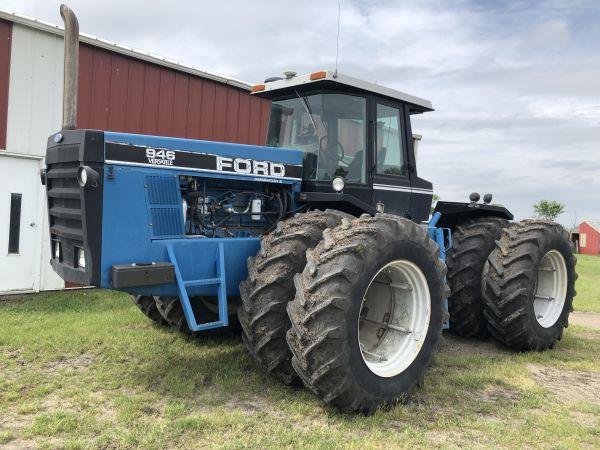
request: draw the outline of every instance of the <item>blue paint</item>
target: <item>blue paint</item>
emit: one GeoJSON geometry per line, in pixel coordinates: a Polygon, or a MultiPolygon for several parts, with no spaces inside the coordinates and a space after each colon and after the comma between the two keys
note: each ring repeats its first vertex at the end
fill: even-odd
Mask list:
{"type": "MultiPolygon", "coordinates": [[[[228,325],[227,296],[239,296],[239,284],[247,275],[246,259],[256,254],[260,246],[260,238],[239,236],[232,238],[208,238],[185,235],[179,176],[190,176],[225,182],[246,180],[246,189],[261,191],[270,180],[234,173],[201,173],[183,168],[143,167],[122,162],[106,165],[104,172],[101,271],[101,287],[110,289],[112,265],[157,262],[171,262],[175,265],[176,283],[126,289],[130,294],[165,296],[178,296],[181,300],[188,325],[194,332],[228,325]],[[219,321],[199,324],[194,316],[189,299],[195,296],[217,296],[219,300],[219,321]]],[[[302,165],[302,151],[216,142],[105,132],[105,141],[201,153],[210,153],[225,157],[251,158],[298,165],[302,165]]],[[[300,182],[292,180],[271,180],[280,184],[286,184],[292,192],[300,192],[300,182]]]]}
{"type": "Polygon", "coordinates": [[[228,326],[227,299],[226,278],[224,250],[224,246],[223,242],[218,242],[216,251],[212,262],[215,264],[216,276],[211,278],[202,278],[190,280],[183,277],[178,258],[176,257],[175,244],[171,243],[167,244],[166,248],[170,261],[174,264],[177,289],[179,298],[182,304],[184,313],[188,326],[191,331],[201,331],[228,326]],[[198,324],[189,299],[189,288],[193,288],[199,286],[215,286],[218,290],[219,320],[213,322],[198,324]]]}
{"type": "MultiPolygon", "coordinates": [[[[446,259],[446,252],[451,248],[452,244],[451,230],[448,228],[439,228],[435,226],[439,221],[441,217],[441,213],[436,211],[431,218],[427,226],[427,229],[429,237],[436,242],[440,250],[439,259],[445,263],[446,259]]],[[[450,325],[449,322],[448,299],[444,298],[444,305],[446,313],[446,317],[443,322],[442,329],[448,329],[450,325]]]]}

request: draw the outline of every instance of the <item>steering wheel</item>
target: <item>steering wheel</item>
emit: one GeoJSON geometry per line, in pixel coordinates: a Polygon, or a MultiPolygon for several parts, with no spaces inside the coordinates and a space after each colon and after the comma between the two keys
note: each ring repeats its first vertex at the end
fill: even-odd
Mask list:
{"type": "MultiPolygon", "coordinates": [[[[340,141],[337,141],[337,159],[336,163],[342,161],[345,156],[345,151],[340,141]]],[[[324,148],[323,147],[323,141],[329,137],[325,135],[320,138],[319,143],[319,149],[320,153],[326,153],[324,148]]]]}

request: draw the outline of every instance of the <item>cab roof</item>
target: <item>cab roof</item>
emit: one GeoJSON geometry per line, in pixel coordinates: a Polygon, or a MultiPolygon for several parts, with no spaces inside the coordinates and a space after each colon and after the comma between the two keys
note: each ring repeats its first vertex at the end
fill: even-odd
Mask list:
{"type": "Polygon", "coordinates": [[[337,85],[350,87],[357,90],[376,94],[408,103],[412,106],[411,112],[420,113],[434,110],[430,101],[396,90],[382,86],[378,84],[365,81],[330,70],[316,72],[309,74],[291,76],[288,72],[285,78],[267,81],[263,84],[254,85],[252,88],[252,94],[270,98],[275,98],[280,94],[284,95],[292,88],[300,89],[304,90],[308,87],[314,85],[314,88],[337,85]]]}

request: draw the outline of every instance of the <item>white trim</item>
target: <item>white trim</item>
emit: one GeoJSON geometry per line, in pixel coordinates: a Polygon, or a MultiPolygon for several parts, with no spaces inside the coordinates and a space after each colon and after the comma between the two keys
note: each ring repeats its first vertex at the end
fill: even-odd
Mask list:
{"type": "Polygon", "coordinates": [[[18,153],[5,151],[6,150],[0,150],[0,156],[10,157],[15,158],[24,159],[43,160],[44,156],[39,155],[25,154],[18,153]]]}
{"type": "Polygon", "coordinates": [[[208,169],[191,168],[179,166],[158,166],[152,164],[113,160],[105,160],[103,163],[108,164],[124,166],[132,166],[159,169],[170,169],[184,171],[214,173],[222,175],[243,177],[243,179],[250,179],[253,181],[279,182],[282,180],[297,181],[301,181],[301,178],[287,177],[280,177],[274,178],[252,174],[246,175],[234,172],[230,172],[208,169]]]}
{"type": "Polygon", "coordinates": [[[380,184],[373,184],[373,188],[377,190],[384,190],[391,191],[404,192],[420,194],[433,194],[434,191],[420,188],[415,188],[399,186],[388,185],[380,184]]]}
{"type": "MultiPolygon", "coordinates": [[[[93,46],[129,56],[153,63],[158,65],[212,80],[240,88],[246,90],[250,90],[251,85],[244,81],[211,72],[146,52],[129,47],[84,33],[80,33],[80,41],[93,46]]],[[[64,32],[62,27],[35,18],[12,12],[0,10],[0,18],[29,27],[57,35],[63,36],[64,32]]]]}
{"type": "Polygon", "coordinates": [[[328,81],[354,87],[366,91],[397,99],[420,107],[428,111],[434,111],[430,101],[406,93],[352,77],[329,70],[325,72],[325,77],[314,80],[310,80],[310,74],[298,75],[293,77],[266,83],[264,90],[255,92],[258,95],[265,92],[274,91],[291,87],[314,83],[319,83],[324,81],[328,81]]]}
{"type": "Polygon", "coordinates": [[[391,186],[387,185],[379,185],[373,184],[373,188],[377,190],[395,191],[402,192],[406,192],[410,193],[412,192],[410,187],[391,186]]]}

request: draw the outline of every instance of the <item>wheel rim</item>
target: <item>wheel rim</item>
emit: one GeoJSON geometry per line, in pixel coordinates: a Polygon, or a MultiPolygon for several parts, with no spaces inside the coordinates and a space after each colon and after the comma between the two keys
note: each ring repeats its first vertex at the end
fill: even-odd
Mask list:
{"type": "Polygon", "coordinates": [[[560,316],[563,310],[566,298],[567,286],[567,270],[565,261],[561,253],[556,250],[550,250],[542,259],[538,267],[535,288],[534,301],[533,303],[535,316],[538,323],[544,328],[548,328],[554,325],[560,316]]]}
{"type": "Polygon", "coordinates": [[[383,267],[372,279],[363,298],[358,321],[358,337],[362,358],[370,371],[381,377],[393,377],[407,369],[416,358],[425,340],[429,326],[431,307],[429,288],[425,276],[419,267],[407,260],[396,260],[383,267]]]}

